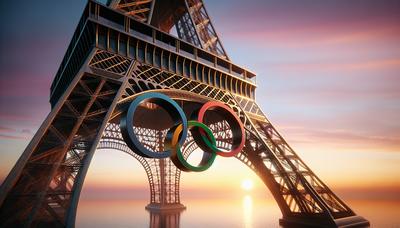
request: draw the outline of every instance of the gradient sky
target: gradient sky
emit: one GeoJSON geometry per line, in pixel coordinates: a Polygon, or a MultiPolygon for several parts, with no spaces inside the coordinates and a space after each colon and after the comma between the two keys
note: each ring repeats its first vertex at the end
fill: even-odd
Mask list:
{"type": "MultiPolygon", "coordinates": [[[[344,0],[329,1],[293,0],[253,0],[249,1],[229,0],[205,0],[206,6],[228,54],[234,62],[257,73],[257,100],[266,114],[289,143],[315,172],[331,187],[345,194],[356,192],[382,193],[399,198],[400,192],[400,1],[344,0]]],[[[24,2],[0,1],[1,34],[0,40],[0,181],[5,177],[50,110],[48,101],[50,84],[65,52],[86,1],[56,1],[45,0],[24,2]]],[[[122,192],[130,192],[134,189],[148,190],[144,172],[135,161],[125,154],[114,151],[98,151],[94,158],[83,190],[95,192],[104,189],[118,189],[122,192]]],[[[197,191],[225,191],[240,188],[240,182],[245,178],[254,179],[256,189],[265,189],[255,175],[234,159],[218,159],[210,170],[200,174],[183,174],[183,188],[187,195],[197,191]]]]}

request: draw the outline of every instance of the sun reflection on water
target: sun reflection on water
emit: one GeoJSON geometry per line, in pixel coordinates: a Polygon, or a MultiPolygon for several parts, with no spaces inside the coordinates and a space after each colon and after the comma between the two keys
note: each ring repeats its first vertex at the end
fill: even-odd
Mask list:
{"type": "Polygon", "coordinates": [[[254,227],[252,226],[253,220],[252,222],[253,205],[253,201],[251,196],[249,195],[245,195],[247,196],[244,196],[242,205],[243,207],[243,215],[244,227],[246,228],[250,228],[254,227]]]}

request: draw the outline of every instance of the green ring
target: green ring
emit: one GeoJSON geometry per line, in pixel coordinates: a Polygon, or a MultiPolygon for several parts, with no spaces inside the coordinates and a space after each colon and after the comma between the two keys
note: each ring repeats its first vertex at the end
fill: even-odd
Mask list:
{"type": "MultiPolygon", "coordinates": [[[[204,151],[203,157],[198,166],[194,166],[188,163],[183,156],[181,149],[179,144],[177,144],[173,150],[173,153],[171,157],[172,160],[175,165],[181,168],[183,168],[182,170],[186,171],[190,171],[199,172],[207,170],[212,164],[214,161],[217,155],[215,150],[208,151],[204,151]],[[176,162],[180,162],[177,165],[176,162]]],[[[195,121],[188,121],[188,128],[191,127],[198,127],[204,130],[205,133],[210,137],[211,141],[207,140],[208,144],[206,145],[212,144],[216,145],[216,140],[210,129],[205,124],[195,121]]]]}
{"type": "MultiPolygon", "coordinates": [[[[209,138],[204,135],[205,134],[200,133],[201,138],[202,140],[206,145],[208,147],[214,151],[216,152],[221,150],[216,146],[216,140],[214,143],[210,142],[209,138]]],[[[213,137],[215,141],[215,137],[213,135],[213,137]]]]}

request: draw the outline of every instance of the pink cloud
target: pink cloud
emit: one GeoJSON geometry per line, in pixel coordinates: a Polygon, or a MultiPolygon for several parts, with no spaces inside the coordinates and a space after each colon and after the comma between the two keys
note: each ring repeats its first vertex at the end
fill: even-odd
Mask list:
{"type": "Polygon", "coordinates": [[[0,134],[0,139],[8,140],[13,139],[11,140],[18,139],[28,139],[28,137],[24,136],[7,135],[2,134],[0,134]]]}
{"type": "Polygon", "coordinates": [[[341,148],[341,150],[360,151],[400,152],[400,125],[392,124],[390,120],[397,118],[394,116],[388,116],[384,118],[380,118],[386,115],[377,110],[375,111],[355,113],[335,113],[331,116],[317,118],[306,115],[289,115],[281,116],[274,121],[272,121],[280,133],[288,140],[289,144],[293,143],[299,145],[316,148],[324,148],[328,149],[332,147],[341,148]]]}
{"type": "Polygon", "coordinates": [[[304,73],[308,71],[324,70],[325,71],[345,71],[349,73],[356,70],[372,70],[400,68],[400,59],[394,58],[396,59],[381,59],[361,61],[347,62],[340,63],[338,62],[319,62],[321,63],[316,62],[298,63],[286,63],[268,64],[268,66],[281,70],[290,71],[295,71],[299,73],[304,73]]]}
{"type": "Polygon", "coordinates": [[[237,3],[232,6],[220,17],[222,24],[218,27],[224,41],[228,41],[233,48],[254,49],[252,54],[271,60],[275,55],[279,59],[284,58],[289,59],[295,55],[300,62],[306,60],[316,54],[315,59],[321,60],[325,58],[346,61],[352,58],[365,59],[385,52],[400,53],[398,42],[400,38],[400,28],[398,24],[400,18],[398,9],[387,2],[378,3],[366,2],[361,4],[346,2],[304,5],[295,2],[291,4],[256,1],[247,3],[237,3]],[[240,18],[236,15],[247,15],[240,18]]]}
{"type": "Polygon", "coordinates": [[[0,126],[0,133],[4,133],[15,132],[15,129],[10,128],[8,127],[4,127],[0,126]]]}
{"type": "Polygon", "coordinates": [[[0,126],[0,139],[6,139],[4,140],[11,139],[27,139],[31,137],[32,135],[32,131],[28,129],[17,129],[9,127],[0,126]]]}
{"type": "Polygon", "coordinates": [[[352,45],[358,46],[362,44],[374,42],[376,44],[381,41],[384,41],[393,43],[396,41],[395,37],[400,38],[400,30],[397,26],[382,28],[367,28],[367,30],[363,30],[359,28],[355,31],[351,30],[347,31],[340,27],[330,29],[325,26],[319,27],[307,27],[295,28],[285,27],[281,29],[264,29],[244,31],[239,32],[235,31],[228,32],[226,35],[231,41],[238,42],[247,40],[247,45],[256,45],[259,47],[267,47],[302,48],[317,48],[315,47],[325,48],[330,46],[347,45],[351,44],[352,45]]]}
{"type": "Polygon", "coordinates": [[[31,72],[27,71],[23,71],[16,74],[10,75],[10,77],[2,78],[0,80],[1,85],[0,88],[0,96],[5,97],[13,96],[14,97],[28,97],[32,98],[32,96],[38,97],[46,99],[50,94],[50,90],[49,90],[51,82],[49,78],[41,76],[34,76],[31,72]]]}

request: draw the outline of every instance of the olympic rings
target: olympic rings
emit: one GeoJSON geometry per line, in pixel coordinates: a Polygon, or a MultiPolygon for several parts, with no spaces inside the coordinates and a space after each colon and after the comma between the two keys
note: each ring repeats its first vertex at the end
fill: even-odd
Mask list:
{"type": "Polygon", "coordinates": [[[232,157],[239,153],[243,148],[245,141],[245,134],[243,126],[240,120],[232,109],[220,102],[214,101],[207,102],[198,110],[197,115],[192,115],[192,120],[187,120],[185,113],[181,107],[173,100],[164,94],[152,92],[149,92],[138,96],[130,105],[128,109],[120,119],[120,123],[122,136],[130,149],[134,152],[141,156],[149,158],[165,158],[170,157],[172,162],[182,171],[191,171],[198,172],[206,170],[211,166],[218,154],[224,157],[232,157]],[[133,118],[136,110],[143,102],[150,102],[155,104],[167,111],[173,122],[173,127],[167,133],[164,144],[166,150],[159,152],[155,152],[148,149],[140,142],[134,131],[133,118]],[[216,140],[210,128],[203,123],[207,111],[211,110],[217,113],[225,119],[231,128],[232,134],[232,147],[230,151],[226,152],[217,147],[216,140]],[[201,160],[197,166],[189,164],[182,154],[181,147],[187,138],[188,130],[191,131],[194,141],[204,153],[201,160]]]}

